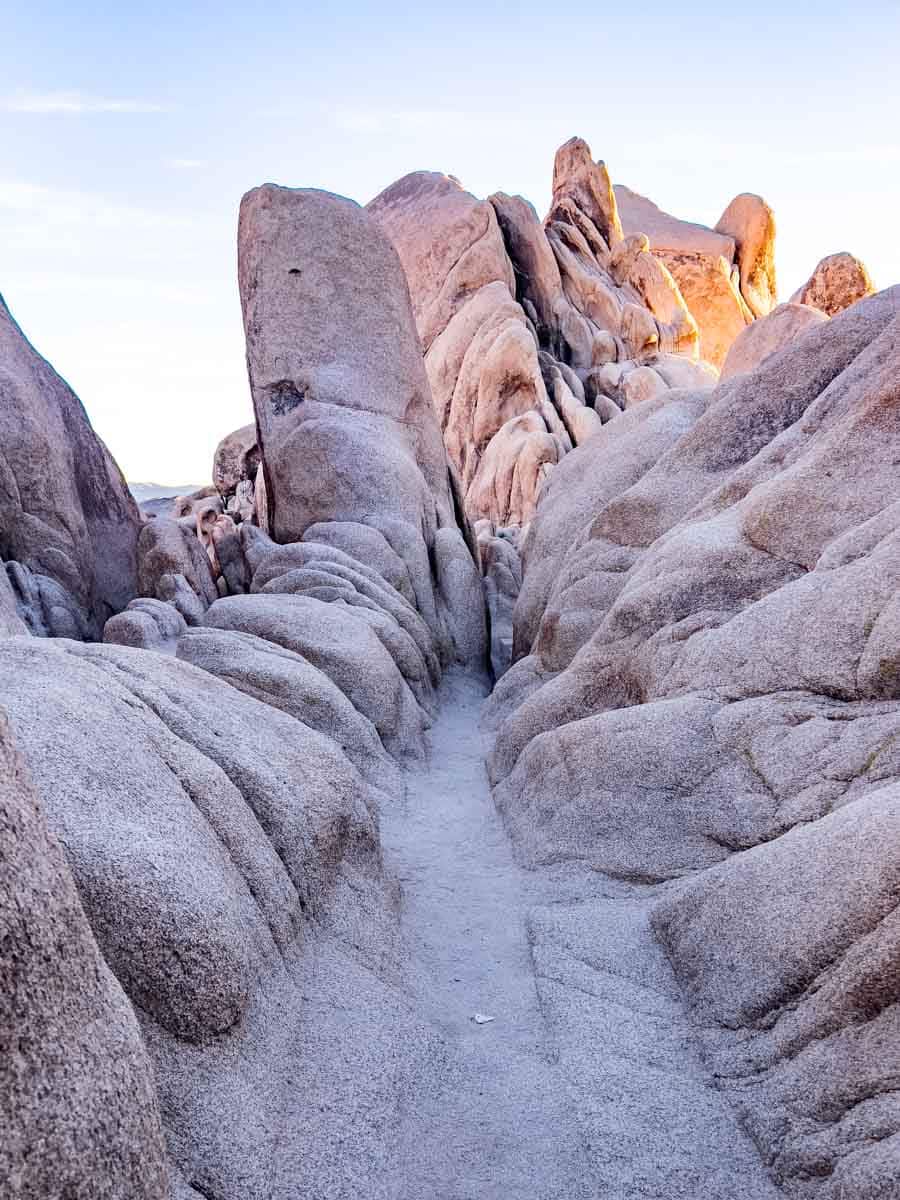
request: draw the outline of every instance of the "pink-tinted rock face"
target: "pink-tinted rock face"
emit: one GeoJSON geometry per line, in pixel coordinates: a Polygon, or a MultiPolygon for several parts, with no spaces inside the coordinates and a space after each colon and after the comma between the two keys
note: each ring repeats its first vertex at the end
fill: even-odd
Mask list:
{"type": "Polygon", "coordinates": [[[714,229],[676,218],[658,208],[652,201],[620,185],[614,189],[625,233],[646,233],[651,251],[669,268],[700,331],[700,356],[720,368],[733,342],[754,319],[769,312],[776,302],[774,258],[775,225],[772,211],[759,196],[740,195],[731,203],[714,229]]]}
{"type": "Polygon", "coordinates": [[[791,298],[791,302],[807,305],[820,310],[828,316],[833,316],[859,300],[874,293],[875,289],[866,267],[859,259],[848,253],[842,252],[827,257],[820,261],[810,278],[791,298]]]}
{"type": "Polygon", "coordinates": [[[604,163],[593,161],[589,147],[583,139],[573,137],[556,152],[553,173],[553,195],[550,212],[550,221],[558,214],[564,218],[571,205],[588,220],[610,249],[622,240],[623,233],[609,176],[604,163]]]}
{"type": "Polygon", "coordinates": [[[510,293],[514,290],[513,274],[493,207],[488,201],[475,199],[453,177],[427,172],[413,172],[390,186],[366,206],[397,249],[408,283],[419,335],[426,352],[453,317],[480,288],[495,281],[503,282],[510,293]]]}
{"type": "Polygon", "coordinates": [[[716,231],[733,239],[736,249],[736,260],[739,272],[741,294],[754,317],[759,318],[769,313],[776,304],[777,289],[775,266],[775,243],[776,229],[773,211],[760,196],[745,193],[735,197],[723,213],[716,226],[716,231]]]}
{"type": "MultiPolygon", "coordinates": [[[[647,239],[624,237],[605,164],[594,161],[585,142],[572,138],[555,156],[551,212],[543,226],[527,201],[498,192],[487,203],[466,192],[454,178],[424,172],[404,177],[367,206],[394,242],[407,275],[429,379],[444,436],[470,518],[527,525],[548,472],[575,445],[593,434],[641,391],[639,380],[626,387],[627,377],[638,368],[653,367],[661,387],[671,386],[669,365],[697,359],[697,327],[672,276],[648,248],[647,239]],[[599,406],[587,379],[596,368],[615,363],[615,378],[605,386],[599,406]]],[[[713,382],[704,370],[691,377],[694,384],[713,382]]]]}
{"type": "MultiPolygon", "coordinates": [[[[483,455],[501,427],[527,413],[537,414],[549,403],[537,356],[537,345],[521,305],[515,300],[515,277],[493,206],[470,195],[452,178],[425,172],[405,177],[384,191],[367,208],[395,244],[409,283],[428,376],[446,445],[472,516],[488,515],[469,498],[483,455]]],[[[534,494],[498,495],[492,480],[490,510],[511,518],[510,503],[517,506],[516,517],[527,520],[533,510],[534,494]]],[[[539,416],[533,430],[539,437],[547,433],[546,423],[539,416]]],[[[546,300],[549,314],[555,297],[546,300]]]]}
{"type": "Polygon", "coordinates": [[[123,608],[137,591],[135,549],[142,519],[119,470],[90,425],[80,401],[55,371],[29,344],[0,297],[0,557],[11,564],[10,578],[21,614],[33,633],[97,638],[107,617],[123,608]]]}

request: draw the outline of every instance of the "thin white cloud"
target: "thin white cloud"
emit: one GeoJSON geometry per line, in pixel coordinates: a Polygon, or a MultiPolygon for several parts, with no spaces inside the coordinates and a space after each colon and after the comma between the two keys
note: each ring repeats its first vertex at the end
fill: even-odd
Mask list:
{"type": "Polygon", "coordinates": [[[0,110],[10,113],[40,115],[126,114],[157,113],[168,111],[167,105],[140,100],[108,98],[91,95],[78,91],[53,91],[45,92],[21,91],[0,100],[0,110]]]}
{"type": "Polygon", "coordinates": [[[150,209],[118,201],[98,193],[91,193],[70,189],[53,188],[19,179],[0,177],[0,233],[12,222],[33,227],[47,238],[56,230],[92,228],[105,231],[119,230],[142,231],[154,229],[189,228],[197,225],[200,219],[185,213],[150,209]]]}

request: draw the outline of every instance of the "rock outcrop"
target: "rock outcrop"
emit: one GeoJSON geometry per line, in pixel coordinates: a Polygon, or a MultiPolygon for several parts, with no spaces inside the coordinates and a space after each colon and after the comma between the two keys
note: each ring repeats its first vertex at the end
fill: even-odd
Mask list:
{"type": "Polygon", "coordinates": [[[748,193],[736,196],[725,210],[715,226],[715,231],[732,238],[735,244],[741,295],[755,318],[765,317],[778,301],[774,258],[776,229],[773,211],[760,196],[748,193]]]}
{"type": "Polygon", "coordinates": [[[517,659],[495,690],[489,718],[499,731],[490,765],[496,796],[523,863],[579,863],[631,883],[666,883],[650,919],[673,964],[715,1073],[779,1183],[790,1196],[888,1196],[895,1181],[900,1123],[893,1100],[895,1060],[881,1049],[897,1041],[900,994],[892,961],[900,742],[900,525],[898,447],[900,443],[900,293],[895,289],[859,302],[710,392],[663,395],[638,407],[567,457],[548,482],[523,550],[524,580],[515,615],[517,659]]]}
{"type": "Polygon", "coordinates": [[[215,451],[212,476],[213,484],[220,494],[226,497],[233,494],[239,482],[243,480],[254,481],[259,464],[259,452],[255,423],[251,423],[229,434],[220,441],[215,451]]]}
{"type": "Polygon", "coordinates": [[[169,1183],[153,1072],[133,1010],[98,949],[60,842],[48,829],[42,807],[15,746],[5,716],[0,714],[0,1096],[3,1135],[0,1139],[0,1176],[6,1197],[66,1196],[76,1200],[168,1200],[169,1183]]]}
{"type": "Polygon", "coordinates": [[[755,318],[766,316],[776,304],[776,285],[774,261],[775,227],[772,211],[760,197],[748,194],[736,196],[713,229],[676,218],[658,208],[653,202],[623,186],[616,186],[615,194],[625,233],[647,235],[650,249],[670,270],[700,331],[700,356],[720,368],[733,342],[755,318]]]}
{"type": "Polygon", "coordinates": [[[883,1200],[900,1178],[900,906],[900,287],[874,296],[862,265],[844,255],[823,262],[797,301],[776,307],[773,214],[758,196],[738,195],[713,230],[679,221],[612,181],[582,140],[559,149],[546,221],[521,197],[474,198],[448,175],[411,174],[364,208],[323,192],[263,185],[243,198],[239,232],[239,276],[255,422],[219,443],[212,482],[143,522],[74,396],[0,311],[0,819],[0,1178],[10,1196],[39,1200],[272,1200],[505,1195],[547,1198],[686,1196],[717,1200],[883,1200]],[[490,673],[496,683],[487,707],[489,801],[476,714],[490,673]]]}
{"type": "Polygon", "coordinates": [[[477,589],[475,569],[457,526],[446,457],[410,308],[410,296],[396,252],[373,218],[353,202],[322,193],[265,185],[243,198],[239,231],[239,278],[247,339],[248,363],[265,483],[268,532],[276,542],[297,542],[311,526],[325,522],[354,523],[379,531],[405,564],[421,615],[437,640],[440,656],[477,663],[485,654],[481,607],[468,615],[475,628],[459,637],[443,606],[451,595],[455,621],[466,608],[454,591],[468,587],[457,566],[467,560],[477,589]]]}
{"type": "MultiPolygon", "coordinates": [[[[296,1122],[296,1153],[313,1163],[318,1122],[297,1102],[318,1066],[302,1060],[315,1029],[304,1017],[304,960],[330,938],[345,942],[344,986],[365,989],[366,967],[390,960],[393,901],[382,871],[377,838],[376,796],[334,738],[347,736],[336,721],[323,734],[301,719],[308,712],[318,722],[330,681],[302,658],[297,665],[321,683],[295,700],[291,715],[269,702],[233,633],[230,670],[239,672],[246,691],[176,658],[129,647],[31,639],[0,641],[4,705],[53,830],[60,836],[99,951],[134,1005],[152,1061],[174,1171],[202,1196],[270,1195],[279,1125],[296,1122]],[[59,750],[59,730],[65,728],[65,752],[59,750]],[[246,694],[258,685],[263,699],[246,694]]],[[[97,1167],[96,1196],[113,1169],[104,1162],[97,1167]]],[[[370,726],[357,716],[359,748],[370,726]]],[[[280,1156],[275,1172],[290,1171],[290,1163],[280,1156]]],[[[111,1194],[157,1195],[137,1188],[111,1194]]],[[[125,1148],[141,1159],[139,1141],[125,1148]]],[[[104,964],[99,978],[114,988],[104,964]]]]}
{"type": "Polygon", "coordinates": [[[227,513],[237,522],[257,521],[255,497],[255,485],[260,463],[260,455],[255,422],[236,430],[221,440],[215,451],[212,474],[213,484],[222,499],[227,513]]]}
{"type": "Polygon", "coordinates": [[[406,274],[436,410],[470,520],[488,519],[499,526],[530,522],[541,487],[556,463],[629,405],[671,386],[712,386],[716,373],[697,362],[697,327],[673,278],[641,237],[624,237],[605,164],[594,162],[585,142],[572,138],[555,156],[552,208],[543,226],[527,201],[498,192],[485,202],[469,194],[453,177],[421,172],[407,176],[380,193],[367,207],[395,244],[406,274]]]}
{"type": "Polygon", "coordinates": [[[34,635],[97,638],[108,616],[121,610],[136,593],[136,544],[142,518],[118,468],[92,429],[82,405],[67,384],[30,345],[0,297],[0,560],[5,561],[20,615],[34,635]]]}
{"type": "Polygon", "coordinates": [[[828,319],[819,309],[792,301],[778,306],[767,316],[746,327],[733,342],[723,365],[720,378],[724,381],[732,376],[753,370],[773,354],[795,340],[812,327],[828,319]]]}
{"type": "MultiPolygon", "coordinates": [[[[224,512],[221,493],[180,498],[172,516],[147,520],[137,545],[137,598],[106,622],[103,644],[9,636],[0,639],[0,699],[85,909],[64,913],[72,932],[57,931],[53,905],[37,920],[32,969],[46,972],[36,985],[69,1000],[58,1028],[33,1028],[35,1064],[13,1090],[11,1165],[36,1196],[51,1195],[40,1163],[23,1148],[56,1109],[40,1114],[32,1088],[54,1088],[54,1104],[71,1105],[48,1141],[74,1196],[160,1196],[183,1198],[361,1194],[355,1161],[337,1148],[349,1136],[366,1164],[383,1155],[415,1059],[402,1044],[426,1046],[403,989],[396,883],[385,874],[379,837],[380,809],[400,801],[402,763],[423,758],[443,667],[458,661],[478,673],[488,666],[482,584],[457,509],[401,267],[391,244],[365,211],[339,197],[267,187],[249,195],[241,213],[241,280],[270,528],[280,541],[224,512]],[[80,1137],[91,1145],[77,1172],[71,1147],[80,1137]],[[357,1006],[349,1028],[339,996],[357,1006]],[[69,1034],[71,1062],[54,1045],[69,1034]],[[400,1042],[377,1045],[386,1029],[400,1042]],[[95,1068],[92,1092],[80,1075],[95,1068]]],[[[36,910],[27,869],[23,881],[3,880],[2,913],[36,910]]],[[[50,849],[61,904],[77,905],[59,850],[50,849]]],[[[49,999],[14,989],[11,1000],[40,1022],[49,999]]],[[[0,592],[5,634],[23,633],[10,598],[0,592]]],[[[248,471],[244,449],[229,476],[221,453],[219,486],[248,471]]],[[[21,853],[44,852],[24,839],[21,853]]],[[[18,925],[10,936],[29,945],[18,925]]]]}
{"type": "Polygon", "coordinates": [[[865,265],[857,258],[845,251],[822,259],[810,277],[791,298],[792,303],[804,304],[820,310],[830,317],[835,315],[859,300],[874,293],[875,289],[865,265]]]}

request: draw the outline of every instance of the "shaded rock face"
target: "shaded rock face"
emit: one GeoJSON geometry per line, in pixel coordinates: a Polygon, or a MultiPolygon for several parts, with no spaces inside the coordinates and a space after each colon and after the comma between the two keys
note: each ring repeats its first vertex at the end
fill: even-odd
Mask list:
{"type": "Polygon", "coordinates": [[[820,261],[812,275],[791,298],[791,302],[807,305],[820,310],[828,316],[833,316],[859,300],[874,293],[875,289],[865,265],[857,258],[845,251],[827,257],[820,261]]]}
{"type": "MultiPolygon", "coordinates": [[[[151,1059],[175,1175],[202,1195],[264,1197],[292,1164],[276,1151],[280,1127],[293,1126],[312,1178],[321,1119],[296,1106],[320,1067],[309,1042],[317,1025],[303,1016],[304,970],[316,948],[341,943],[343,987],[372,991],[379,972],[391,973],[394,899],[381,867],[377,833],[377,797],[392,784],[389,765],[368,785],[347,754],[366,765],[387,757],[371,725],[308,660],[261,640],[227,632],[223,659],[204,658],[213,672],[147,650],[34,639],[5,639],[0,646],[4,703],[52,829],[58,833],[104,963],[95,952],[89,969],[117,1005],[113,1019],[95,1003],[94,1060],[102,1065],[93,1093],[120,1122],[112,1148],[141,1179],[132,1190],[116,1181],[123,1170],[112,1161],[98,1162],[90,1185],[72,1195],[166,1195],[153,1181],[154,1162],[131,1115],[143,1104],[150,1069],[140,1076],[125,1034],[139,1047],[133,1016],[107,969],[108,964],[134,1006],[151,1059]],[[120,1045],[117,1071],[103,1065],[104,1038],[120,1045]],[[303,718],[321,723],[327,701],[337,714],[321,733],[303,718]],[[290,713],[279,707],[278,690],[289,679],[290,713]],[[247,1103],[247,1086],[261,1097],[247,1103]]],[[[61,973],[74,952],[55,940],[46,955],[61,973]]],[[[186,634],[185,658],[196,657],[195,640],[209,636],[200,630],[186,634]]],[[[87,1121],[93,1111],[75,1106],[68,1120],[87,1121]]],[[[68,1068],[78,1061],[71,1043],[63,1060],[68,1068]]],[[[61,1082],[55,1084],[61,1099],[70,1094],[61,1082]]]]}
{"type": "Polygon", "coordinates": [[[215,451],[212,476],[213,484],[220,494],[226,497],[233,494],[239,483],[243,480],[255,481],[256,474],[259,464],[259,451],[255,424],[250,424],[231,433],[221,440],[215,451]]]}
{"type": "Polygon", "coordinates": [[[256,507],[256,481],[260,465],[260,454],[255,423],[241,428],[223,438],[215,450],[212,475],[214,487],[222,499],[226,512],[237,523],[248,521],[259,523],[256,507]]]}
{"type": "Polygon", "coordinates": [[[527,525],[548,474],[574,446],[584,442],[627,406],[674,385],[711,386],[716,373],[697,363],[697,328],[672,277],[641,237],[624,237],[607,171],[581,139],[572,139],[556,154],[551,211],[543,225],[527,201],[498,192],[487,201],[472,196],[452,177],[419,171],[389,187],[367,206],[396,247],[407,277],[436,410],[469,518],[499,525],[527,525]],[[640,370],[645,379],[629,380],[640,370]]]}
{"type": "Polygon", "coordinates": [[[708,392],[670,392],[638,406],[567,457],[548,482],[522,549],[524,579],[514,615],[515,661],[496,687],[486,715],[498,734],[490,763],[496,797],[521,860],[528,865],[579,863],[636,885],[652,883],[651,924],[671,960],[709,1063],[776,1180],[790,1196],[889,1196],[896,1185],[900,1121],[894,1097],[900,999],[894,930],[900,774],[900,455],[900,288],[857,302],[708,392]]]}
{"type": "Polygon", "coordinates": [[[47,362],[31,347],[0,298],[0,559],[7,563],[20,614],[33,634],[97,638],[108,615],[121,610],[136,593],[135,547],[142,519],[116,464],[92,430],[80,401],[47,362]]]}
{"type": "Polygon", "coordinates": [[[513,611],[522,583],[522,564],[518,549],[520,531],[517,527],[495,528],[490,521],[480,521],[476,527],[486,606],[489,620],[491,669],[496,682],[511,665],[513,646],[513,611]]]}
{"type": "Polygon", "coordinates": [[[167,1199],[169,1184],[153,1071],[132,1009],[98,949],[60,843],[48,829],[42,807],[15,746],[5,715],[0,714],[0,941],[0,1110],[4,1131],[0,1144],[0,1173],[5,1194],[11,1197],[68,1196],[74,1200],[167,1199]]]}

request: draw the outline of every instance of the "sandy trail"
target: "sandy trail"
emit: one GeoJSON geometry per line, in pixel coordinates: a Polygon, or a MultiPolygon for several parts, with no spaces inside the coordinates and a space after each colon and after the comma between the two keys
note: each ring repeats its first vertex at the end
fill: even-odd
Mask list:
{"type": "Polygon", "coordinates": [[[405,803],[383,813],[382,834],[387,867],[402,882],[402,929],[413,959],[411,971],[416,1007],[439,1036],[424,1056],[418,1083],[403,1099],[394,1175],[384,1192],[397,1200],[579,1200],[586,1197],[728,1200],[777,1196],[725,1099],[712,1087],[703,1068],[671,974],[646,925],[648,901],[605,892],[606,880],[520,870],[490,794],[484,769],[485,740],[477,724],[485,690],[480,680],[452,673],[442,686],[440,715],[432,731],[430,761],[409,774],[405,803]],[[494,1019],[478,1025],[475,1013],[494,1019]]]}

